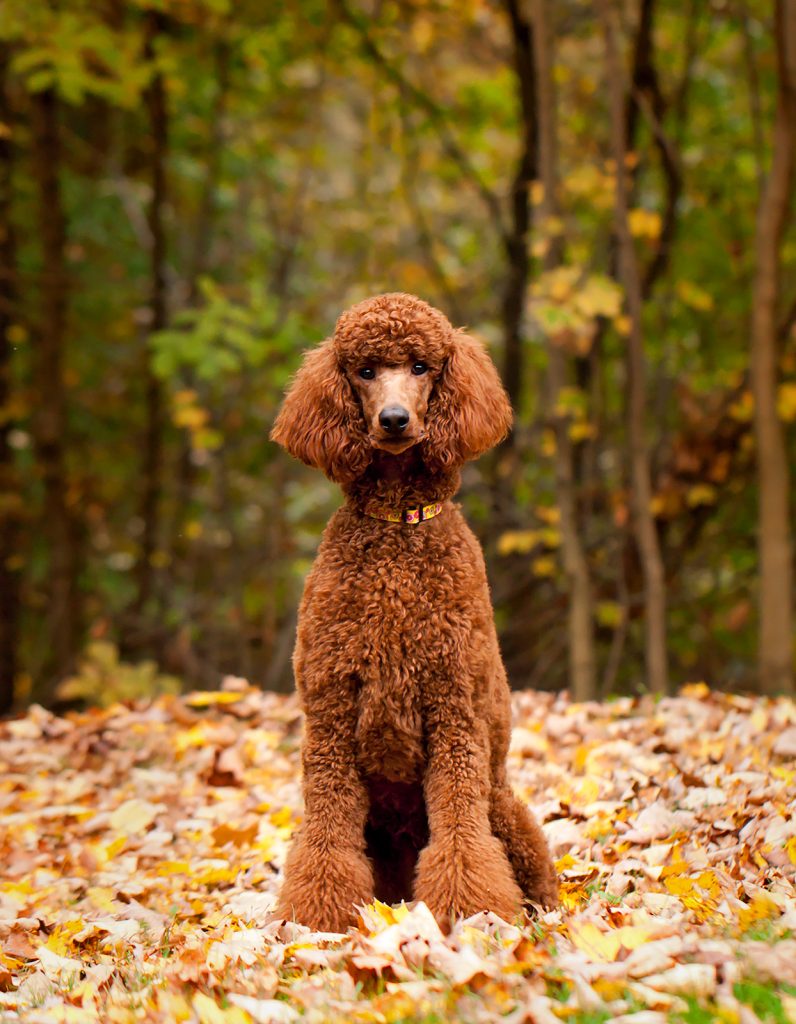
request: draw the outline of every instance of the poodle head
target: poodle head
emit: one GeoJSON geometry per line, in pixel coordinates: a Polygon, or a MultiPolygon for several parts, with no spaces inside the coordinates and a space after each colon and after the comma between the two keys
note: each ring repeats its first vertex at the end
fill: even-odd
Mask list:
{"type": "Polygon", "coordinates": [[[395,455],[419,445],[425,464],[438,471],[453,468],[483,453],[504,438],[511,426],[511,409],[492,361],[481,343],[453,327],[442,313],[416,297],[393,292],[360,302],[339,316],[334,335],[308,354],[286,397],[271,436],[303,462],[323,470],[332,479],[344,484],[360,477],[370,463],[375,449],[395,455]]]}

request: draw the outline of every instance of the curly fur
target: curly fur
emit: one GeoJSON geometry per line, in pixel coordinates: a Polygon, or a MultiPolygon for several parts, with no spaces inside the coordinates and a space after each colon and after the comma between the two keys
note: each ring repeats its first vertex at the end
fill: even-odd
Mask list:
{"type": "Polygon", "coordinates": [[[306,719],[302,752],[305,819],[289,854],[277,912],[317,929],[342,930],[355,920],[354,905],[378,899],[424,899],[444,928],[455,915],[489,909],[508,919],[516,915],[523,899],[551,907],[558,901],[556,876],[542,832],[526,807],[513,794],[504,771],[510,732],[509,691],[498,648],[482,552],[451,497],[457,492],[461,465],[498,443],[511,427],[511,409],[485,347],[450,324],[443,314],[413,296],[396,293],[365,300],[341,315],[333,336],[307,355],[285,399],[271,436],[292,454],[341,484],[347,500],[328,523],[301,602],[294,668],[306,719]],[[422,440],[399,456],[375,451],[352,378],[364,361],[391,366],[422,359],[434,376],[422,440]],[[434,501],[445,502],[442,514],[416,526],[387,522],[363,514],[371,503],[401,508],[434,501]]]}

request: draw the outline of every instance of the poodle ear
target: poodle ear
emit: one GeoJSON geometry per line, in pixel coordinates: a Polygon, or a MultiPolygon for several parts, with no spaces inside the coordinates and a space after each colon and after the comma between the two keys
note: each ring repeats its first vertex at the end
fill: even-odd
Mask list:
{"type": "Polygon", "coordinates": [[[362,473],[370,461],[371,453],[360,408],[352,392],[350,385],[338,363],[330,338],[319,346],[307,352],[302,365],[292,381],[271,432],[271,439],[281,445],[292,455],[311,467],[321,469],[331,479],[339,483],[351,482],[362,473]]]}
{"type": "Polygon", "coordinates": [[[445,468],[477,457],[497,444],[507,436],[512,423],[512,410],[496,369],[486,349],[479,341],[460,331],[455,334],[453,348],[435,388],[426,418],[427,430],[426,447],[431,459],[445,468]]]}

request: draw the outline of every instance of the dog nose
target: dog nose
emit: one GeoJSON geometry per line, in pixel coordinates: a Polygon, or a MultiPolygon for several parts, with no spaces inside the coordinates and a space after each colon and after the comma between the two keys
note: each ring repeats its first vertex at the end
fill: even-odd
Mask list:
{"type": "Polygon", "coordinates": [[[379,416],[379,422],[382,428],[387,432],[391,434],[400,434],[405,430],[409,422],[409,414],[407,410],[400,406],[391,406],[383,408],[379,416]]]}

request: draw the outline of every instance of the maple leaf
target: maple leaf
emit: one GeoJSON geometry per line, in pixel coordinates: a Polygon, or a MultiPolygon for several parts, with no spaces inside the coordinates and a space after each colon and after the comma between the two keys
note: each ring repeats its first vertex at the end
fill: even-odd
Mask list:
{"type": "MultiPolygon", "coordinates": [[[[515,792],[534,807],[557,858],[563,906],[536,918],[507,922],[486,911],[459,922],[445,936],[423,902],[359,907],[360,925],[347,935],[315,932],[272,915],[290,834],[301,819],[296,698],[257,693],[235,680],[236,701],[162,699],[60,718],[38,710],[0,726],[0,761],[13,776],[12,786],[1,791],[0,847],[5,858],[0,888],[0,1015],[46,1013],[51,1020],[128,1022],[131,997],[147,1021],[209,1024],[329,1018],[359,1020],[441,1018],[556,1021],[586,1013],[609,1019],[658,1020],[733,998],[720,978],[764,977],[773,988],[789,983],[796,957],[790,933],[796,928],[796,834],[792,814],[793,703],[717,694],[701,681],[654,705],[629,697],[603,704],[573,704],[564,696],[517,692],[509,766],[515,792]],[[103,759],[87,763],[77,752],[113,733],[103,759]]],[[[546,529],[558,529],[554,509],[538,513],[546,529]]]]}

